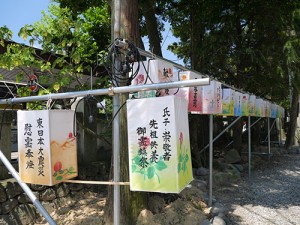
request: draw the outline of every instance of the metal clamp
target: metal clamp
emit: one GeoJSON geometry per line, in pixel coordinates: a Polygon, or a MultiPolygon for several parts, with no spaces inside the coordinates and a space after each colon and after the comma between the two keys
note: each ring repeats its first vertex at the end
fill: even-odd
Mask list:
{"type": "Polygon", "coordinates": [[[115,94],[112,86],[111,85],[108,89],[108,95],[110,96],[114,96],[114,94],[115,94]]]}

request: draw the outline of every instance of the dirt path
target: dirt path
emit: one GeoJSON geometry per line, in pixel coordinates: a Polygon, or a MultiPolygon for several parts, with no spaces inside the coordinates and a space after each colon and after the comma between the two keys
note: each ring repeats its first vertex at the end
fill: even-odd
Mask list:
{"type": "Polygon", "coordinates": [[[251,178],[245,178],[238,185],[234,185],[230,187],[222,187],[214,189],[214,194],[218,202],[222,203],[229,211],[227,225],[271,225],[275,224],[282,225],[300,225],[300,155],[283,155],[277,159],[273,159],[272,162],[260,169],[252,172],[251,178]]]}

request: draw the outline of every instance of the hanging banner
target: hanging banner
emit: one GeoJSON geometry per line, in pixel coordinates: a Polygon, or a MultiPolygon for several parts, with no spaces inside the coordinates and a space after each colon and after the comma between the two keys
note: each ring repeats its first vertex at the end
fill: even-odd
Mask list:
{"type": "Polygon", "coordinates": [[[247,115],[252,116],[256,116],[256,96],[254,95],[250,95],[248,101],[248,108],[249,114],[247,115]]]}
{"type": "Polygon", "coordinates": [[[242,93],[235,91],[234,106],[234,116],[241,116],[242,114],[242,93]]]}
{"type": "Polygon", "coordinates": [[[265,101],[265,112],[264,117],[268,117],[266,118],[270,117],[271,105],[269,101],[265,101]]]}
{"type": "Polygon", "coordinates": [[[234,116],[234,103],[235,91],[229,88],[226,88],[222,89],[222,115],[229,116],[234,116]]]}
{"type": "Polygon", "coordinates": [[[211,81],[210,84],[202,87],[202,101],[203,99],[202,106],[202,114],[221,114],[222,112],[222,92],[221,83],[216,81],[211,81]]]}
{"type": "MultiPolygon", "coordinates": [[[[173,73],[173,65],[170,63],[162,60],[156,59],[154,60],[149,60],[149,74],[151,82],[152,83],[160,83],[178,81],[178,77],[175,77],[173,73]]],[[[174,89],[167,89],[159,90],[158,96],[160,96],[173,95],[178,89],[176,88],[172,88],[174,89]]]]}
{"type": "Polygon", "coordinates": [[[127,101],[128,137],[129,159],[130,187],[131,191],[143,191],[169,193],[178,193],[187,186],[186,185],[192,181],[192,171],[189,136],[188,118],[187,103],[185,99],[175,96],[167,96],[159,98],[150,98],[131,100],[127,101]]]}
{"type": "MultiPolygon", "coordinates": [[[[177,96],[185,98],[188,102],[188,111],[192,113],[200,113],[202,110],[202,86],[197,86],[195,87],[190,87],[180,88],[179,92],[175,95],[177,96]]],[[[202,76],[190,71],[183,71],[179,73],[180,81],[190,80],[195,79],[200,79],[203,77],[202,76]]]]}
{"type": "MultiPolygon", "coordinates": [[[[148,72],[149,68],[148,67],[148,61],[141,61],[139,62],[135,62],[133,65],[133,66],[132,70],[134,74],[130,73],[129,76],[131,77],[132,75],[133,79],[130,85],[137,85],[152,84],[151,79],[148,72]]],[[[155,97],[156,95],[156,90],[149,90],[147,91],[140,91],[133,94],[133,97],[138,98],[142,98],[155,97]]]]}
{"type": "Polygon", "coordinates": [[[258,117],[262,117],[263,115],[264,102],[263,99],[258,99],[260,98],[256,99],[256,116],[258,117]]]}
{"type": "Polygon", "coordinates": [[[271,102],[270,111],[270,117],[272,118],[276,118],[277,106],[276,104],[272,103],[271,102]]]}
{"type": "Polygon", "coordinates": [[[248,116],[249,114],[249,107],[248,102],[249,98],[249,94],[242,94],[242,104],[241,102],[242,106],[242,116],[248,116]]]}
{"type": "Polygon", "coordinates": [[[73,178],[77,176],[77,150],[76,139],[73,135],[74,111],[72,110],[38,110],[34,111],[17,111],[18,121],[18,139],[19,161],[19,170],[21,181],[27,183],[46,185],[52,186],[65,180],[73,178]]]}

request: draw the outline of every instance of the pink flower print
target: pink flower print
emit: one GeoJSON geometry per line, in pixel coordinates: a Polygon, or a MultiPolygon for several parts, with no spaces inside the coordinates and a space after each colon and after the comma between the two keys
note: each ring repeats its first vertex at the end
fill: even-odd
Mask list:
{"type": "Polygon", "coordinates": [[[138,139],[139,142],[138,143],[140,148],[142,149],[146,149],[150,144],[150,138],[148,137],[143,136],[138,139]]]}
{"type": "Polygon", "coordinates": [[[134,82],[136,86],[137,85],[141,85],[144,84],[145,80],[144,75],[142,74],[138,74],[140,75],[136,75],[138,76],[136,77],[134,82]]]}
{"type": "Polygon", "coordinates": [[[183,134],[184,133],[180,132],[180,138],[179,136],[180,144],[180,148],[183,142],[183,134]]]}

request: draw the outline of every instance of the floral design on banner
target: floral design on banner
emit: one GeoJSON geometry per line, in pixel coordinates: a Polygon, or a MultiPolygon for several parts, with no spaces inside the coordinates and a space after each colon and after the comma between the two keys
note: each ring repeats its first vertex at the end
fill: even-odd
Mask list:
{"type": "Polygon", "coordinates": [[[132,173],[139,173],[143,175],[144,179],[144,180],[149,179],[151,179],[155,177],[157,178],[159,183],[160,183],[160,179],[159,172],[167,168],[167,164],[164,161],[163,155],[162,157],[158,155],[156,150],[151,150],[151,141],[149,137],[143,136],[138,140],[139,148],[137,154],[132,160],[132,173]],[[150,156],[148,160],[147,156],[150,151],[150,156]]]}
{"type": "Polygon", "coordinates": [[[183,144],[183,136],[182,132],[180,132],[179,143],[180,141],[180,146],[179,150],[180,154],[179,153],[178,168],[178,172],[179,174],[182,170],[182,172],[186,172],[188,168],[187,166],[188,160],[189,162],[188,150],[185,148],[184,148],[182,144],[183,144]]]}

